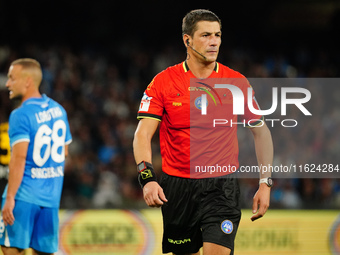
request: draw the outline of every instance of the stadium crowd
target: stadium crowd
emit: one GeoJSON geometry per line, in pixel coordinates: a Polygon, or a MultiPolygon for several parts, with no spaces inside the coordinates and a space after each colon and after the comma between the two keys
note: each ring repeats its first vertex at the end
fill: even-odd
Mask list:
{"type": "MultiPolygon", "coordinates": [[[[17,49],[8,45],[0,45],[0,122],[6,122],[13,105],[8,98],[8,93],[4,85],[9,65],[15,59],[21,57],[31,57],[37,59],[42,65],[44,79],[40,90],[62,104],[67,111],[73,137],[65,169],[65,178],[61,204],[62,208],[72,209],[81,208],[146,208],[137,179],[136,167],[132,151],[132,141],[137,123],[136,115],[143,92],[155,74],[169,66],[183,61],[186,57],[184,49],[169,44],[156,51],[152,49],[124,44],[113,49],[101,49],[89,47],[78,49],[63,45],[52,45],[46,46],[33,43],[17,49]]],[[[340,142],[340,90],[334,86],[324,87],[317,85],[310,88],[314,103],[307,105],[313,116],[309,118],[303,117],[298,109],[293,110],[290,116],[303,119],[296,128],[271,127],[275,150],[274,164],[281,165],[311,163],[319,164],[328,163],[339,164],[340,142]]],[[[223,47],[218,61],[242,73],[247,77],[269,78],[303,78],[314,77],[323,78],[340,77],[340,57],[323,48],[310,48],[305,44],[292,49],[289,55],[279,49],[270,54],[253,49],[223,47]]],[[[271,208],[309,209],[314,208],[340,208],[340,179],[328,178],[285,178],[275,179],[275,183],[272,189],[271,208]]],[[[240,127],[239,131],[240,165],[252,165],[257,164],[248,129],[240,127]]],[[[252,197],[258,187],[258,179],[241,179],[242,197],[243,208],[250,208],[252,197]]],[[[159,144],[155,135],[153,163],[160,177],[161,163],[159,144]]],[[[254,87],[259,101],[271,91],[254,87]]]]}

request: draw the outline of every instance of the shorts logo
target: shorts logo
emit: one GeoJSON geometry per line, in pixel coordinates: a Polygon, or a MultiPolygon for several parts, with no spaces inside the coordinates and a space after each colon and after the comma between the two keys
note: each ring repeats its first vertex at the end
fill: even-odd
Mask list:
{"type": "Polygon", "coordinates": [[[233,231],[233,223],[229,220],[224,220],[221,224],[221,229],[224,233],[229,234],[231,234],[233,231]]]}
{"type": "Polygon", "coordinates": [[[179,240],[175,240],[168,238],[168,242],[172,244],[178,244],[176,245],[180,244],[184,244],[192,241],[191,240],[190,238],[179,240]]]}

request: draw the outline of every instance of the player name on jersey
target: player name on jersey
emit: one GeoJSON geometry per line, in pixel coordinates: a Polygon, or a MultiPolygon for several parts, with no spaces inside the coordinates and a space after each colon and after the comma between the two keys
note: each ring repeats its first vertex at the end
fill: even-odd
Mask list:
{"type": "Polygon", "coordinates": [[[64,176],[63,170],[63,166],[59,166],[55,168],[54,167],[42,168],[32,168],[31,171],[31,176],[32,178],[43,179],[59,177],[64,176]]]}
{"type": "Polygon", "coordinates": [[[42,111],[35,114],[36,119],[38,123],[41,123],[49,121],[53,118],[57,118],[62,116],[62,112],[60,108],[59,107],[55,107],[46,111],[42,111]]]}

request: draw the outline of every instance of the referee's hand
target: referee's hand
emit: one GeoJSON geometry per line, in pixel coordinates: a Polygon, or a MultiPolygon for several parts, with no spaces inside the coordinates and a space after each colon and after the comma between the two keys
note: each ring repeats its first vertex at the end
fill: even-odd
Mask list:
{"type": "Polygon", "coordinates": [[[265,184],[263,182],[260,186],[253,199],[252,213],[254,214],[251,218],[252,221],[256,220],[264,216],[269,206],[270,202],[270,190],[272,189],[265,184]]]}
{"type": "Polygon", "coordinates": [[[161,207],[164,203],[168,201],[165,196],[163,190],[157,182],[153,181],[146,183],[143,189],[143,193],[144,199],[147,205],[151,207],[161,207]]]}

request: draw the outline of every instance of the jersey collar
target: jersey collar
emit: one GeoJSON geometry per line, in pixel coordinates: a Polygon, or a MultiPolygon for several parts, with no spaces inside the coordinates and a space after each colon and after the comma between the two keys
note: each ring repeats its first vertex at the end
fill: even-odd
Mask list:
{"type": "Polygon", "coordinates": [[[49,98],[44,94],[43,93],[41,98],[30,98],[23,102],[23,105],[28,105],[32,104],[36,105],[40,105],[44,108],[48,106],[48,102],[50,101],[50,98],[49,98]]]}
{"type": "MultiPolygon", "coordinates": [[[[190,70],[188,65],[187,62],[188,61],[184,61],[182,65],[185,72],[188,72],[190,70]]],[[[219,70],[219,65],[217,61],[214,68],[214,70],[217,74],[219,70]]]]}

